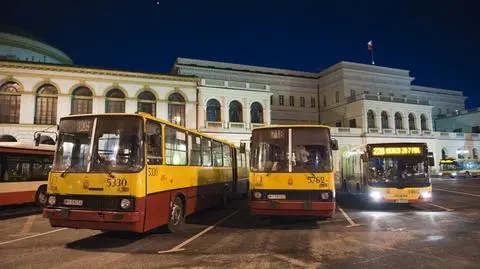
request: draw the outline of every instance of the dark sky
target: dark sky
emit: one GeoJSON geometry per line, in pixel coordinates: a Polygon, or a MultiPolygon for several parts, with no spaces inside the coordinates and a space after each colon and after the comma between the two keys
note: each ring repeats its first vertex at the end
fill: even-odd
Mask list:
{"type": "Polygon", "coordinates": [[[304,71],[318,71],[342,60],[370,63],[370,55],[366,45],[371,38],[375,47],[375,61],[377,65],[409,69],[415,84],[463,91],[467,98],[467,108],[480,106],[480,6],[479,1],[390,0],[386,1],[323,1],[319,0],[307,1],[264,1],[195,0],[191,1],[173,0],[169,1],[143,0],[76,0],[72,1],[34,0],[2,0],[0,23],[18,27],[41,37],[48,43],[62,50],[72,58],[75,64],[140,71],[168,72],[177,56],[292,69],[304,71]]]}

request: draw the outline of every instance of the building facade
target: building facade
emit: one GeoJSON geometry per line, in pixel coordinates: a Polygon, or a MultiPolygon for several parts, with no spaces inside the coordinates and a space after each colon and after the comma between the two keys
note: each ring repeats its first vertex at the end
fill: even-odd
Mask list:
{"type": "MultiPolygon", "coordinates": [[[[347,62],[340,62],[318,73],[302,72],[280,69],[183,58],[177,58],[170,74],[143,73],[71,66],[68,61],[33,62],[11,54],[8,60],[0,60],[0,140],[33,143],[34,131],[53,130],[61,117],[72,114],[145,111],[166,120],[219,137],[237,144],[250,139],[252,128],[274,124],[323,124],[331,126],[332,135],[339,140],[340,150],[334,156],[339,162],[342,152],[364,143],[393,142],[426,142],[437,162],[436,171],[440,159],[445,157],[478,158],[480,143],[478,133],[464,127],[453,129],[446,127],[453,126],[448,117],[440,119],[445,113],[465,110],[463,92],[412,85],[413,78],[408,70],[390,68],[347,62]]],[[[462,114],[450,119],[459,125],[463,121],[462,114]]],[[[12,54],[24,52],[11,49],[12,54]]],[[[474,121],[466,119],[465,124],[474,121]]]]}

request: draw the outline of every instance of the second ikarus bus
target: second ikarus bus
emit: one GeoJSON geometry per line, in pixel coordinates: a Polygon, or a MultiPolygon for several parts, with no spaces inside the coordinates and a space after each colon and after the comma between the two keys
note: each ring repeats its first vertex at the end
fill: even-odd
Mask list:
{"type": "Polygon", "coordinates": [[[376,203],[408,203],[429,202],[432,198],[432,190],[429,167],[434,165],[433,155],[429,153],[426,143],[380,143],[378,144],[369,144],[357,147],[342,153],[342,158],[340,166],[341,174],[337,183],[337,189],[343,192],[347,192],[357,195],[365,201],[376,203]]]}
{"type": "Polygon", "coordinates": [[[272,126],[253,129],[251,141],[251,160],[249,208],[253,215],[298,215],[331,217],[335,210],[335,191],[333,171],[332,150],[338,149],[337,141],[331,138],[329,127],[317,125],[291,125],[287,126],[272,126]]]}
{"type": "Polygon", "coordinates": [[[463,177],[461,178],[476,177],[480,176],[480,159],[462,159],[446,158],[441,160],[440,161],[440,169],[439,176],[443,177],[452,178],[463,177]]]}

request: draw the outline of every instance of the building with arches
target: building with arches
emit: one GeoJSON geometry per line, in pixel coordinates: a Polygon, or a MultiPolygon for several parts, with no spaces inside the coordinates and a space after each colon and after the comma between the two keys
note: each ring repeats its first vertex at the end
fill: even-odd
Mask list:
{"type": "MultiPolygon", "coordinates": [[[[20,141],[33,144],[33,132],[48,130],[54,131],[60,118],[67,115],[97,113],[147,112],[159,118],[210,134],[237,144],[250,138],[252,128],[273,124],[323,124],[331,126],[332,135],[339,140],[340,148],[346,150],[365,143],[388,142],[426,142],[437,162],[443,157],[468,158],[479,158],[480,142],[478,132],[468,128],[470,113],[463,113],[465,98],[462,92],[413,85],[410,71],[348,62],[340,62],[318,73],[182,58],[177,58],[169,74],[147,73],[73,66],[67,55],[44,52],[44,61],[34,61],[11,55],[25,53],[25,47],[18,51],[12,42],[5,42],[0,32],[0,51],[10,51],[10,56],[0,58],[0,141],[20,141]],[[448,129],[457,118],[443,115],[450,111],[461,111],[456,116],[463,116],[461,129],[448,129]],[[439,126],[446,129],[434,129],[439,126]]],[[[40,139],[45,143],[52,143],[54,136],[40,139]]],[[[340,159],[340,152],[335,153],[335,158],[340,159]]],[[[39,41],[31,39],[32,44],[39,41]]]]}

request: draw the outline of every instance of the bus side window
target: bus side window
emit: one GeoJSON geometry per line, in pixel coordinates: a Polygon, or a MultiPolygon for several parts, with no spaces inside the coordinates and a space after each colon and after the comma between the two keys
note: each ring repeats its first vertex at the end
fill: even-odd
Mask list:
{"type": "Polygon", "coordinates": [[[165,136],[166,158],[166,164],[173,165],[187,165],[187,143],[186,132],[166,125],[165,130],[165,136]]]}
{"type": "Polygon", "coordinates": [[[212,145],[213,161],[213,166],[218,167],[224,166],[223,165],[222,149],[222,145],[221,143],[216,141],[212,141],[212,145]]]}
{"type": "Polygon", "coordinates": [[[201,166],[202,164],[201,143],[201,139],[198,135],[189,134],[188,137],[189,146],[188,144],[189,154],[189,165],[196,166],[201,166]]]}
{"type": "Polygon", "coordinates": [[[211,163],[212,157],[212,150],[211,152],[212,145],[211,140],[206,138],[202,138],[201,141],[202,158],[202,162],[203,166],[209,167],[212,166],[212,161],[211,163]]]}
{"type": "Polygon", "coordinates": [[[226,167],[231,167],[232,165],[231,149],[230,146],[223,144],[223,165],[226,167]]]}
{"type": "Polygon", "coordinates": [[[150,165],[158,165],[162,164],[162,138],[161,125],[152,121],[147,121],[147,163],[150,165]]]}

